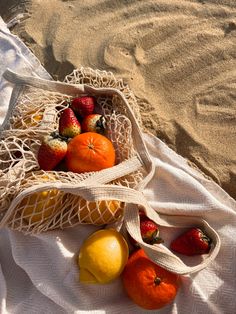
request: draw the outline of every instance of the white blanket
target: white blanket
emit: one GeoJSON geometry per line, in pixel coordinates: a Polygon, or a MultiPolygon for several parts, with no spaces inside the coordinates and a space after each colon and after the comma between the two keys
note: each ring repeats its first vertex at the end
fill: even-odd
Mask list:
{"type": "MultiPolygon", "coordinates": [[[[80,226],[66,230],[50,232],[35,236],[26,236],[21,233],[6,229],[0,230],[0,313],[20,314],[45,313],[125,313],[148,313],[131,302],[123,291],[120,279],[108,285],[81,285],[78,281],[78,269],[76,265],[75,258],[84,239],[98,228],[93,226],[80,226]]],[[[149,312],[190,314],[199,313],[223,313],[228,314],[235,313],[236,307],[235,293],[236,289],[236,236],[236,202],[216,184],[208,180],[195,170],[188,166],[187,161],[178,155],[154,136],[143,134],[149,151],[156,166],[156,174],[145,190],[145,194],[152,207],[160,212],[178,215],[192,215],[200,216],[207,220],[218,233],[222,242],[222,247],[215,261],[203,270],[190,276],[182,276],[180,289],[176,298],[173,303],[158,311],[149,312]]],[[[41,76],[47,79],[51,77],[40,64],[36,58],[19,39],[11,34],[0,17],[0,125],[6,113],[11,93],[12,86],[2,78],[2,74],[7,67],[18,72],[41,76]]],[[[167,244],[175,234],[174,230],[163,230],[167,244]]]]}

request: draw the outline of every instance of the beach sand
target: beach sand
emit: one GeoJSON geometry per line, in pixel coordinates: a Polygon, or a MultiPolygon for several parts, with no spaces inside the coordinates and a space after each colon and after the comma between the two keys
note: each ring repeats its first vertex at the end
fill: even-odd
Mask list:
{"type": "Polygon", "coordinates": [[[58,0],[42,1],[38,0],[16,1],[1,0],[1,15],[6,22],[18,13],[27,11],[28,17],[10,30],[20,37],[39,59],[50,74],[56,79],[61,80],[75,68],[82,66],[112,71],[116,76],[124,79],[143,104],[141,110],[144,129],[154,134],[179,154],[186,158],[236,199],[236,0],[158,0],[154,1],[122,0],[74,0],[68,1],[58,0]]]}

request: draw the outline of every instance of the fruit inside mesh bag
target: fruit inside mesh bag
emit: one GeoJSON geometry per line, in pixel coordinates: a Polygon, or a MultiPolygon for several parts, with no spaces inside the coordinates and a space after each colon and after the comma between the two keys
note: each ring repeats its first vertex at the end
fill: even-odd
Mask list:
{"type": "MultiPolygon", "coordinates": [[[[25,224],[25,231],[29,231],[31,227],[36,231],[38,226],[44,231],[57,228],[62,228],[79,223],[102,225],[114,222],[122,216],[125,203],[115,200],[88,201],[78,195],[64,192],[56,188],[46,188],[42,191],[32,192],[21,200],[14,211],[14,215],[12,218],[12,226],[21,224],[25,224]]],[[[49,184],[56,182],[56,175],[51,173],[47,174],[39,173],[30,177],[24,182],[26,188],[38,183],[49,184]]]]}
{"type": "MultiPolygon", "coordinates": [[[[23,143],[16,160],[15,156],[9,156],[9,159],[14,157],[14,164],[23,164],[23,175],[18,177],[17,188],[8,196],[8,207],[15,198],[23,191],[31,186],[36,187],[19,202],[16,208],[12,208],[12,212],[6,222],[10,227],[27,233],[44,231],[76,225],[78,223],[106,224],[111,223],[122,217],[124,204],[116,200],[93,202],[89,202],[75,195],[63,192],[55,187],[58,183],[62,188],[64,183],[76,184],[86,179],[95,172],[112,167],[135,156],[136,152],[133,146],[132,133],[132,125],[125,108],[124,101],[115,95],[92,95],[74,96],[64,95],[59,92],[52,93],[46,90],[43,94],[41,89],[33,88],[29,84],[13,111],[10,120],[10,132],[14,131],[15,137],[23,143]],[[35,179],[25,184],[24,180],[32,175],[35,179]],[[38,186],[43,181],[45,189],[38,190],[38,186]],[[27,144],[25,132],[21,132],[27,127],[27,144]],[[41,172],[40,177],[35,174],[41,172]],[[24,120],[24,123],[17,123],[24,120]],[[43,179],[42,174],[46,175],[43,179]]],[[[143,178],[143,172],[138,170],[133,174],[127,174],[111,182],[115,184],[133,187],[143,178]]],[[[81,81],[78,82],[79,77],[73,73],[72,83],[83,83],[84,76],[93,76],[95,72],[93,71],[86,74],[81,72],[81,81]]],[[[121,90],[123,86],[113,78],[115,84],[111,86],[121,90]]],[[[101,87],[107,87],[107,81],[103,80],[101,87]]],[[[10,146],[10,154],[13,146],[10,146]]],[[[128,99],[128,94],[124,96],[128,99]]]]}

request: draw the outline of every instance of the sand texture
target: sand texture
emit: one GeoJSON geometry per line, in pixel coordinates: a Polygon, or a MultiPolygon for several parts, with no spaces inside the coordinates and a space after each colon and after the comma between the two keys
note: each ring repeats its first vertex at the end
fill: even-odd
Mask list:
{"type": "Polygon", "coordinates": [[[0,14],[8,18],[18,10],[26,10],[30,16],[11,30],[21,37],[55,79],[62,79],[76,67],[83,66],[113,71],[116,76],[121,77],[128,83],[138,98],[142,100],[142,118],[145,129],[157,136],[178,153],[192,162],[202,171],[213,179],[234,198],[236,198],[236,0],[230,0],[159,0],[155,1],[121,0],[76,0],[66,1],[58,0],[42,1],[38,0],[26,1],[1,1],[2,7],[0,14]]]}

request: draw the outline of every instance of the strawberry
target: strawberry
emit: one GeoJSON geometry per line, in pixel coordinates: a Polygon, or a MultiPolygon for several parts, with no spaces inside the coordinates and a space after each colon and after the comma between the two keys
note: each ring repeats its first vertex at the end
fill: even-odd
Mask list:
{"type": "Polygon", "coordinates": [[[51,134],[44,137],[41,146],[39,147],[38,156],[38,162],[41,169],[47,171],[53,170],[62,160],[65,156],[67,152],[67,144],[66,139],[62,137],[58,134],[55,132],[51,133],[51,134]]]}
{"type": "Polygon", "coordinates": [[[149,244],[162,243],[163,241],[159,236],[159,232],[158,225],[147,217],[146,215],[142,214],[140,214],[140,229],[143,241],[149,244]]]}
{"type": "Polygon", "coordinates": [[[105,127],[105,117],[99,114],[90,114],[83,119],[81,127],[83,132],[89,132],[104,133],[105,127]]]}
{"type": "Polygon", "coordinates": [[[188,256],[205,254],[209,252],[210,248],[211,240],[201,229],[197,228],[191,228],[172,241],[170,246],[173,251],[183,254],[188,256]]]}
{"type": "Polygon", "coordinates": [[[81,126],[74,113],[72,109],[71,108],[67,108],[62,111],[59,121],[59,134],[63,136],[72,138],[77,135],[81,133],[81,126]]]}
{"type": "Polygon", "coordinates": [[[93,97],[87,96],[81,96],[83,97],[78,97],[73,99],[70,106],[73,111],[81,117],[83,118],[88,115],[93,113],[95,105],[95,101],[93,97]]]}
{"type": "MultiPolygon", "coordinates": [[[[144,242],[152,245],[155,244],[163,243],[164,242],[159,236],[159,232],[158,225],[147,217],[144,213],[145,212],[140,211],[139,215],[140,217],[140,229],[142,238],[144,242]]],[[[131,237],[131,242],[137,247],[139,246],[137,242],[133,239],[131,237]]]]}

